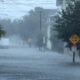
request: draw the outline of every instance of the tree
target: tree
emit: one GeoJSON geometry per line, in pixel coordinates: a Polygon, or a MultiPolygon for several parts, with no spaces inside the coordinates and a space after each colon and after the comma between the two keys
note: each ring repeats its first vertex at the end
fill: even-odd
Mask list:
{"type": "Polygon", "coordinates": [[[2,28],[0,24],[0,26],[0,38],[5,35],[5,32],[2,28]]]}
{"type": "Polygon", "coordinates": [[[40,31],[40,12],[42,12],[41,17],[42,17],[41,20],[42,24],[41,28],[42,26],[42,31],[44,31],[46,35],[47,25],[47,23],[48,17],[56,12],[56,9],[45,9],[38,7],[36,7],[33,11],[33,9],[28,12],[29,13],[24,16],[23,17],[23,18],[19,20],[17,19],[12,21],[9,19],[4,19],[2,20],[1,18],[0,23],[4,26],[2,26],[7,33],[6,32],[6,36],[10,36],[15,35],[19,36],[24,40],[26,41],[29,37],[31,37],[33,41],[32,40],[32,44],[36,45],[34,44],[36,44],[37,35],[40,31]]]}
{"type": "MultiPolygon", "coordinates": [[[[67,47],[69,47],[71,49],[72,44],[69,40],[69,38],[73,35],[78,34],[76,35],[80,36],[80,1],[72,0],[67,4],[67,5],[65,9],[62,9],[60,13],[59,11],[59,14],[56,16],[55,17],[56,21],[55,19],[55,24],[52,28],[51,32],[53,32],[55,28],[55,30],[56,30],[58,34],[57,35],[58,38],[65,42],[67,42],[67,47]]],[[[77,47],[79,44],[78,42],[77,47]]],[[[78,48],[79,50],[79,47],[78,48]]]]}

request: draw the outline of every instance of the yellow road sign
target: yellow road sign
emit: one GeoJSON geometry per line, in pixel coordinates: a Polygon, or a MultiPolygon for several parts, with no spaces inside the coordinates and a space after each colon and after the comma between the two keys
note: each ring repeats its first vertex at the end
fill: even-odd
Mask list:
{"type": "Polygon", "coordinates": [[[74,45],[78,43],[80,39],[78,35],[74,34],[76,35],[71,36],[69,39],[74,45]]]}

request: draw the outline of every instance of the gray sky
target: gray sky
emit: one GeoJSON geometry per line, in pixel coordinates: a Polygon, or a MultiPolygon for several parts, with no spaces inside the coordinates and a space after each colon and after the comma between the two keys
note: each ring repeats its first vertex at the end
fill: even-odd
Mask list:
{"type": "Polygon", "coordinates": [[[9,18],[13,19],[20,18],[26,14],[30,9],[34,9],[34,7],[41,7],[49,9],[53,9],[56,8],[56,0],[3,0],[5,1],[1,0],[0,3],[0,17],[3,18],[9,18]]]}

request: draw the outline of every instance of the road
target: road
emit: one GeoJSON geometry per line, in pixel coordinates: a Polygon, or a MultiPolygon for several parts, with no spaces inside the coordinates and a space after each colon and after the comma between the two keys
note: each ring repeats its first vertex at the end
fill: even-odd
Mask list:
{"type": "Polygon", "coordinates": [[[26,47],[24,48],[14,48],[4,49],[0,49],[0,80],[80,80],[80,65],[79,60],[77,63],[73,64],[72,61],[72,57],[70,56],[61,54],[54,52],[46,51],[48,52],[38,51],[38,49],[34,48],[30,48],[26,47]]]}

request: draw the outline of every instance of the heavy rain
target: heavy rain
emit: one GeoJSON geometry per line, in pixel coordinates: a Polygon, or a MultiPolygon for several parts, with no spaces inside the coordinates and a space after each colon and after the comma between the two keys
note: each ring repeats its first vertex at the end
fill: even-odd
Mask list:
{"type": "Polygon", "coordinates": [[[80,34],[80,0],[0,0],[0,80],[80,80],[80,34]]]}

